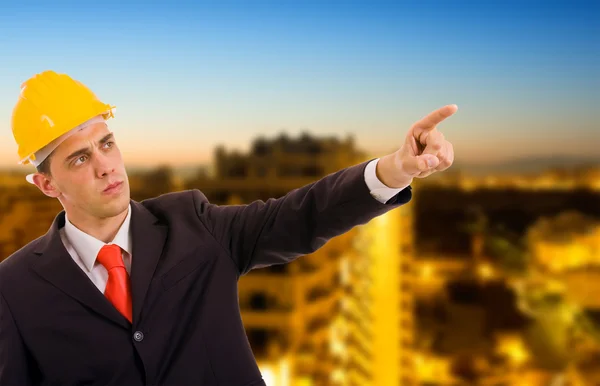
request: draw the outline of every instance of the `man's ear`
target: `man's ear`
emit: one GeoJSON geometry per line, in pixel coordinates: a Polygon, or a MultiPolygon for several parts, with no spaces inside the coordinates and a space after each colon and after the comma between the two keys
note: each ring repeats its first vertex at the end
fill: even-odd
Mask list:
{"type": "Polygon", "coordinates": [[[45,174],[37,172],[32,176],[34,184],[40,189],[40,191],[49,197],[56,198],[60,195],[60,191],[54,186],[52,179],[45,174]]]}

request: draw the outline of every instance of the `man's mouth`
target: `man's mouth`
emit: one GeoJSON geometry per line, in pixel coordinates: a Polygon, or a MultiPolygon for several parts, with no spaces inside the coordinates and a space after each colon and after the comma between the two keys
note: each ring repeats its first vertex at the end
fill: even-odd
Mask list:
{"type": "Polygon", "coordinates": [[[122,184],[122,181],[118,181],[120,182],[116,182],[106,187],[103,191],[103,193],[111,193],[118,190],[122,184]]]}

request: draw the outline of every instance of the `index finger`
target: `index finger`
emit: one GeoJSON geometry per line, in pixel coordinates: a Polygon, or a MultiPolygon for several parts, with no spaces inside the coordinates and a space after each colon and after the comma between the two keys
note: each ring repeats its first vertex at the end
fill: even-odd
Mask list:
{"type": "Polygon", "coordinates": [[[414,128],[419,128],[427,130],[431,130],[437,125],[445,119],[454,114],[458,109],[457,105],[453,104],[451,105],[447,105],[437,110],[432,112],[414,124],[414,128]]]}

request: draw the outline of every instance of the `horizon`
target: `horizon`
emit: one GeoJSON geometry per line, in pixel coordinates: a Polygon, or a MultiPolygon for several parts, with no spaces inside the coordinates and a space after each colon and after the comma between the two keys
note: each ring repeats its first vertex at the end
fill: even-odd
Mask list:
{"type": "MultiPolygon", "coordinates": [[[[554,155],[540,155],[509,157],[484,163],[473,161],[469,162],[455,161],[449,172],[458,171],[470,174],[491,173],[495,175],[506,173],[514,174],[527,173],[540,173],[554,169],[575,170],[592,168],[593,169],[600,168],[600,154],[588,156],[552,154],[554,155]]],[[[129,162],[124,162],[127,169],[134,172],[149,171],[164,167],[170,168],[176,172],[181,171],[185,174],[193,170],[215,167],[215,160],[211,158],[205,162],[185,163],[177,163],[159,162],[151,164],[137,164],[129,162]]],[[[25,175],[36,170],[32,165],[0,165],[0,172],[16,173],[25,175]]],[[[377,156],[367,152],[367,159],[377,156]]],[[[237,149],[226,148],[227,154],[237,149]]],[[[248,154],[244,152],[242,156],[248,154]]]]}

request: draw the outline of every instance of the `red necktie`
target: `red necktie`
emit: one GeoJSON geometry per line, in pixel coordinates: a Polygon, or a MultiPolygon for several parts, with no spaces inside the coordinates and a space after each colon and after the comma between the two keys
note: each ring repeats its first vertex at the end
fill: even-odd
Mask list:
{"type": "Polygon", "coordinates": [[[129,276],[124,265],[120,246],[113,244],[102,246],[97,258],[98,262],[104,266],[108,272],[108,279],[104,294],[109,301],[113,304],[118,311],[122,314],[131,322],[132,320],[132,305],[129,276]]]}

